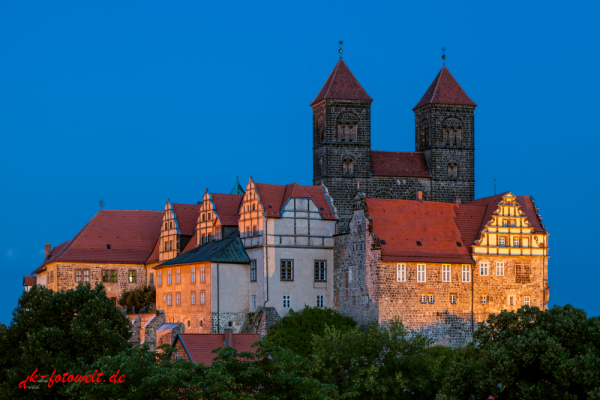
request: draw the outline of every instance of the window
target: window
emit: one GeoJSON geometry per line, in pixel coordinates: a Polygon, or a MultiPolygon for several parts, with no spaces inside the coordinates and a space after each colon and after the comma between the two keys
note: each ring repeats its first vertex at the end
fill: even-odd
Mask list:
{"type": "Polygon", "coordinates": [[[257,267],[256,260],[251,260],[250,267],[250,281],[252,282],[256,282],[257,280],[257,267]]]}
{"type": "Polygon", "coordinates": [[[252,204],[252,211],[255,211],[256,209],[256,204],[252,204]]]}
{"type": "Polygon", "coordinates": [[[513,241],[513,246],[515,247],[519,247],[519,238],[514,238],[513,241]]]}
{"type": "Polygon", "coordinates": [[[174,360],[179,360],[181,359],[181,355],[176,353],[174,355],[174,360]]]}
{"type": "Polygon", "coordinates": [[[169,250],[173,250],[173,242],[171,239],[169,242],[169,250]]]}
{"type": "Polygon", "coordinates": [[[162,271],[158,271],[157,274],[158,285],[162,285],[162,271]]]}
{"type": "Polygon", "coordinates": [[[457,302],[457,295],[455,294],[451,294],[450,297],[450,303],[452,304],[456,304],[457,302]]]}
{"type": "Polygon", "coordinates": [[[397,282],[405,282],[406,280],[406,264],[397,264],[397,282]]]}
{"type": "Polygon", "coordinates": [[[181,305],[181,295],[180,293],[176,293],[176,305],[179,305],[177,306],[181,305]]]}
{"type": "Polygon", "coordinates": [[[169,270],[171,269],[167,270],[167,284],[169,284],[169,286],[172,282],[171,270],[169,270]]]}
{"type": "Polygon", "coordinates": [[[135,283],[136,281],[136,271],[134,270],[129,270],[129,274],[128,279],[129,279],[129,283],[135,283]]]}
{"type": "Polygon", "coordinates": [[[353,268],[354,268],[353,266],[349,266],[348,275],[348,281],[349,283],[353,283],[353,268]]]}
{"type": "Polygon", "coordinates": [[[365,242],[361,243],[361,250],[365,250],[365,243],[363,243],[365,242]]]}
{"type": "Polygon", "coordinates": [[[191,292],[191,305],[195,305],[196,303],[196,294],[195,292],[191,292]]]}
{"type": "Polygon", "coordinates": [[[483,294],[482,296],[481,294],[481,303],[482,305],[486,305],[488,302],[488,296],[487,294],[483,294]]]}
{"type": "Polygon", "coordinates": [[[421,302],[422,304],[426,304],[427,302],[427,295],[423,294],[420,295],[421,302]]]}
{"type": "Polygon", "coordinates": [[[200,280],[201,282],[205,282],[205,267],[201,267],[200,270],[201,271],[200,274],[200,280]]]}
{"type": "Polygon", "coordinates": [[[431,304],[435,303],[434,302],[434,296],[433,294],[429,294],[428,297],[428,302],[431,304]]]}
{"type": "Polygon", "coordinates": [[[165,295],[167,294],[163,295],[163,301],[165,301],[166,303],[167,299],[167,295],[165,295]]]}
{"type": "Polygon", "coordinates": [[[102,270],[102,282],[109,282],[109,271],[107,270],[102,270]]]}
{"type": "Polygon", "coordinates": [[[173,227],[173,223],[171,220],[170,225],[171,230],[173,227]]]}
{"type": "Polygon", "coordinates": [[[293,279],[293,260],[281,260],[281,280],[284,281],[292,281],[293,279]]]}
{"type": "Polygon", "coordinates": [[[507,227],[508,225],[508,221],[507,220],[503,220],[503,227],[507,227]]]}
{"type": "Polygon", "coordinates": [[[347,161],[345,160],[343,160],[342,167],[342,173],[345,174],[348,172],[347,163],[347,161]]]}
{"type": "Polygon", "coordinates": [[[514,296],[510,295],[512,296],[508,296],[508,302],[510,306],[513,306],[514,304],[514,296]]]}
{"type": "Polygon", "coordinates": [[[369,295],[367,294],[368,295],[363,295],[362,298],[362,304],[364,305],[368,305],[369,303],[369,295]]]}
{"type": "Polygon", "coordinates": [[[422,264],[418,264],[417,267],[417,282],[426,282],[426,265],[422,264]]]}
{"type": "Polygon", "coordinates": [[[357,245],[359,244],[355,243],[353,245],[353,249],[356,253],[357,249],[357,245]]]}
{"type": "Polygon", "coordinates": [[[78,282],[90,282],[90,270],[88,269],[76,269],[75,272],[75,281],[78,282]]]}
{"type": "Polygon", "coordinates": [[[462,268],[462,281],[465,282],[470,282],[471,280],[471,270],[469,265],[463,265],[462,268]]]}
{"type": "Polygon", "coordinates": [[[496,265],[497,266],[496,273],[497,276],[504,276],[504,262],[497,262],[496,265]]]}
{"type": "Polygon", "coordinates": [[[102,281],[105,282],[112,283],[117,282],[117,271],[115,270],[103,270],[102,273],[102,281]]]}
{"type": "Polygon", "coordinates": [[[489,274],[489,264],[487,263],[480,263],[480,275],[483,276],[488,276],[489,274]]]}
{"type": "Polygon", "coordinates": [[[504,237],[500,237],[499,240],[499,246],[501,247],[505,247],[505,239],[504,237]]]}
{"type": "Polygon", "coordinates": [[[251,305],[253,310],[257,309],[256,308],[256,297],[254,294],[251,298],[251,305]]]}
{"type": "Polygon", "coordinates": [[[205,304],[205,293],[203,290],[200,294],[200,303],[201,305],[205,304]]]}
{"type": "Polygon", "coordinates": [[[168,229],[168,225],[166,221],[164,225],[164,230],[167,230],[168,229]]]}
{"type": "Polygon", "coordinates": [[[348,163],[348,172],[349,174],[353,174],[353,160],[349,160],[348,163]]]}
{"type": "Polygon", "coordinates": [[[511,227],[515,227],[515,221],[513,220],[511,220],[511,227]]]}
{"type": "Polygon", "coordinates": [[[172,296],[173,295],[169,294],[167,296],[167,305],[170,306],[172,305],[172,296]]]}
{"type": "Polygon", "coordinates": [[[317,308],[324,308],[324,295],[320,294],[322,295],[317,295],[317,308]]]}
{"type": "Polygon", "coordinates": [[[442,265],[442,282],[450,282],[451,280],[451,265],[442,265]]]}
{"type": "Polygon", "coordinates": [[[530,296],[524,296],[524,304],[528,306],[530,306],[531,305],[530,296]]]}
{"type": "Polygon", "coordinates": [[[195,283],[196,281],[196,276],[195,267],[191,267],[191,283],[195,283]]]}
{"type": "Polygon", "coordinates": [[[149,275],[149,286],[154,286],[154,275],[155,274],[151,273],[149,275]]]}
{"type": "Polygon", "coordinates": [[[291,296],[289,295],[283,295],[283,308],[286,309],[290,309],[291,307],[291,296]]]}
{"type": "Polygon", "coordinates": [[[82,282],[82,271],[80,270],[75,270],[75,281],[78,282],[82,282]]]}
{"type": "Polygon", "coordinates": [[[322,282],[326,281],[326,261],[316,261],[314,262],[315,274],[315,281],[322,281],[322,282]]]}
{"type": "Polygon", "coordinates": [[[177,284],[181,283],[180,273],[180,269],[178,267],[176,270],[176,282],[177,284]]]}
{"type": "Polygon", "coordinates": [[[114,283],[117,282],[117,271],[115,270],[111,270],[110,273],[110,282],[114,283]]]}
{"type": "Polygon", "coordinates": [[[222,228],[217,228],[215,231],[215,240],[222,240],[222,228]]]}
{"type": "Polygon", "coordinates": [[[83,282],[90,282],[90,270],[88,269],[83,269],[83,282]]]}

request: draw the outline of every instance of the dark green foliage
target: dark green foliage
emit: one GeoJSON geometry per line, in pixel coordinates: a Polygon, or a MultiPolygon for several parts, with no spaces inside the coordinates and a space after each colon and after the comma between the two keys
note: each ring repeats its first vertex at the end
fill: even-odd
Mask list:
{"type": "Polygon", "coordinates": [[[156,288],[153,286],[145,286],[128,291],[124,293],[119,300],[119,305],[130,308],[135,307],[137,311],[144,307],[148,307],[152,304],[156,304],[156,288]]]}
{"type": "Polygon", "coordinates": [[[430,340],[420,335],[409,336],[400,321],[394,321],[388,329],[372,324],[365,333],[356,328],[344,330],[326,327],[323,337],[314,336],[312,361],[314,362],[315,376],[319,376],[322,382],[334,384],[341,393],[359,398],[380,399],[434,399],[444,378],[444,369],[460,351],[442,347],[433,346],[430,340]]]}
{"type": "Polygon", "coordinates": [[[522,307],[516,312],[503,312],[498,315],[491,315],[486,324],[480,324],[474,335],[474,342],[468,346],[464,359],[453,364],[443,386],[443,399],[465,399],[473,395],[478,399],[487,399],[489,395],[495,395],[497,399],[600,399],[600,317],[588,318],[583,310],[568,305],[564,307],[556,306],[545,312],[535,307],[522,307]]]}
{"type": "Polygon", "coordinates": [[[351,318],[343,316],[334,310],[305,306],[305,308],[299,312],[291,310],[288,316],[284,317],[278,324],[271,328],[267,337],[267,341],[270,345],[274,345],[287,348],[304,357],[309,357],[312,353],[312,339],[313,335],[322,335],[325,331],[326,325],[341,330],[346,330],[357,325],[351,318]]]}
{"type": "Polygon", "coordinates": [[[93,289],[88,284],[80,285],[74,290],[62,291],[57,293],[35,284],[30,291],[23,293],[13,313],[13,321],[0,339],[0,398],[17,398],[21,396],[32,398],[60,398],[59,387],[55,385],[52,389],[36,390],[19,390],[18,384],[37,369],[39,375],[50,375],[53,371],[62,372],[76,370],[85,365],[91,365],[97,358],[117,354],[128,347],[127,340],[131,337],[130,324],[126,317],[115,308],[111,300],[107,298],[103,287],[100,283],[93,289]]]}

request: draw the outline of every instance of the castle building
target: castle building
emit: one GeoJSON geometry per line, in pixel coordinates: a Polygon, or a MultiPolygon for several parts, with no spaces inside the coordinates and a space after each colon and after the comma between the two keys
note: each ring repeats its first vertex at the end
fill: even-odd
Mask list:
{"type": "Polygon", "coordinates": [[[532,198],[528,196],[515,196],[509,192],[463,204],[451,204],[414,200],[372,199],[359,192],[355,197],[353,214],[348,233],[336,236],[334,308],[365,326],[374,321],[384,326],[399,318],[409,329],[423,333],[443,344],[460,345],[469,339],[476,324],[487,319],[488,315],[506,310],[515,310],[524,305],[536,306],[546,310],[549,294],[547,262],[548,256],[548,235],[542,223],[532,198]]]}
{"type": "Polygon", "coordinates": [[[474,110],[476,106],[444,66],[414,109],[415,117],[415,152],[372,151],[371,146],[371,104],[373,100],[366,92],[341,58],[340,59],[311,105],[313,112],[313,184],[325,183],[337,207],[341,231],[345,231],[352,216],[352,202],[357,187],[370,198],[394,199],[415,199],[417,192],[421,192],[425,200],[440,202],[470,201],[474,199],[474,110]]]}

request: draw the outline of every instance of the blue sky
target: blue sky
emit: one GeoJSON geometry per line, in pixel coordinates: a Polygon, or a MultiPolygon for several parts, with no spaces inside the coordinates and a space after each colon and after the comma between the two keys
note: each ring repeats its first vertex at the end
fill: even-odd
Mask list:
{"type": "Polygon", "coordinates": [[[57,245],[73,237],[98,210],[101,197],[111,209],[161,209],[168,198],[176,202],[197,202],[207,186],[213,192],[229,192],[238,175],[244,185],[250,175],[260,182],[311,184],[312,168],[311,103],[338,59],[338,40],[344,40],[344,60],[372,98],[372,145],[375,150],[414,151],[414,119],[412,110],[442,66],[440,47],[447,47],[447,67],[478,106],[476,110],[476,197],[492,195],[496,177],[498,190],[533,196],[550,234],[549,284],[552,304],[570,304],[600,316],[600,305],[595,294],[600,277],[600,269],[595,264],[595,237],[588,227],[599,192],[594,176],[594,151],[600,143],[597,124],[600,52],[597,23],[598,2],[352,2],[180,2],[144,1],[112,2],[64,2],[5,1],[0,4],[0,116],[3,228],[0,233],[0,301],[0,322],[7,323],[22,291],[22,278],[42,263],[44,243],[57,245]]]}

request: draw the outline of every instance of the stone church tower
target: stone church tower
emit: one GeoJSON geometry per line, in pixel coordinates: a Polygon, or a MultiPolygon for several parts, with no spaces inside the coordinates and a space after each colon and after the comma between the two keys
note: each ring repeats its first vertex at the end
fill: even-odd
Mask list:
{"type": "Polygon", "coordinates": [[[353,199],[358,187],[368,198],[415,199],[443,202],[466,202],[474,199],[474,109],[476,105],[466,94],[447,69],[443,67],[415,108],[415,152],[375,151],[371,149],[371,98],[351,72],[341,57],[312,104],[313,114],[313,185],[325,183],[338,211],[341,232],[345,232],[353,210],[353,199]]]}

